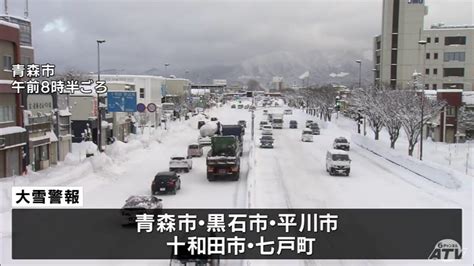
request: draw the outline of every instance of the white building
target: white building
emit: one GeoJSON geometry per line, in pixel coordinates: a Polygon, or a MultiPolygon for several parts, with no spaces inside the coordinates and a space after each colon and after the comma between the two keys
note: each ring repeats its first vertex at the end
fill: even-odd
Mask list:
{"type": "Polygon", "coordinates": [[[428,9],[423,0],[384,0],[383,7],[382,34],[374,38],[375,83],[389,85],[393,88],[405,88],[411,85],[413,72],[420,72],[425,73],[424,80],[425,86],[430,89],[454,89],[473,90],[474,72],[474,45],[474,26],[456,26],[434,25],[428,29],[424,29],[424,16],[428,14],[428,9]],[[425,45],[419,43],[420,39],[426,41],[425,45]]]}

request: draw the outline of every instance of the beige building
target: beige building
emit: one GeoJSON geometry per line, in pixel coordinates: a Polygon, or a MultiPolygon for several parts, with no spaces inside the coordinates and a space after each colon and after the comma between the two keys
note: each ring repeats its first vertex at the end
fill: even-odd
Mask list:
{"type": "Polygon", "coordinates": [[[424,26],[424,16],[428,14],[428,9],[423,0],[384,0],[383,5],[382,34],[374,38],[375,84],[389,85],[393,88],[405,88],[412,85],[414,72],[424,74],[425,86],[430,89],[454,89],[473,90],[474,68],[473,56],[474,26],[456,26],[434,25],[426,30],[424,26]],[[422,40],[426,41],[426,45],[418,43],[422,40]]]}

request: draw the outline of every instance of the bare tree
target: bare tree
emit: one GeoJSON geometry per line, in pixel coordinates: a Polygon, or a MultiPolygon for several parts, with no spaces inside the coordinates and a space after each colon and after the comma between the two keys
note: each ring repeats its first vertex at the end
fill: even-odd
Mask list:
{"type": "Polygon", "coordinates": [[[459,128],[466,131],[473,130],[474,130],[474,108],[469,108],[465,105],[460,108],[459,113],[460,113],[458,122],[459,124],[459,128]]]}
{"type": "Polygon", "coordinates": [[[383,122],[385,126],[390,137],[390,146],[393,150],[395,148],[395,144],[399,137],[402,125],[400,117],[398,116],[399,112],[397,108],[402,105],[399,103],[400,99],[400,95],[399,91],[395,90],[383,90],[384,98],[384,104],[382,104],[380,109],[383,122]]]}
{"type": "Polygon", "coordinates": [[[378,88],[368,87],[370,88],[360,88],[353,91],[352,98],[354,105],[357,109],[357,113],[358,111],[367,117],[369,122],[369,126],[372,130],[374,132],[375,140],[379,140],[379,135],[384,125],[384,122],[382,114],[382,110],[386,99],[382,89],[378,88]]]}

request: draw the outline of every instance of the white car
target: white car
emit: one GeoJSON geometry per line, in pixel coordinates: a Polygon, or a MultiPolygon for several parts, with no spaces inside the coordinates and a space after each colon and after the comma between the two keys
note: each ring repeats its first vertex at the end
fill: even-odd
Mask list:
{"type": "Polygon", "coordinates": [[[327,152],[326,159],[326,171],[330,173],[330,175],[343,174],[347,176],[349,175],[350,171],[351,160],[350,160],[348,152],[340,150],[332,149],[327,152]]]}
{"type": "Polygon", "coordinates": [[[262,128],[262,135],[272,135],[273,133],[273,127],[270,125],[264,125],[262,128]]]}
{"type": "Polygon", "coordinates": [[[169,170],[172,171],[178,172],[179,171],[189,172],[192,168],[192,156],[185,156],[187,157],[181,156],[174,156],[170,158],[169,166],[169,170]]]}
{"type": "Polygon", "coordinates": [[[134,196],[130,196],[126,201],[124,205],[121,210],[122,216],[122,225],[136,224],[136,214],[141,214],[145,213],[150,214],[155,214],[154,212],[161,210],[163,207],[162,200],[156,196],[138,195],[134,196]]]}
{"type": "Polygon", "coordinates": [[[349,151],[350,149],[350,144],[348,140],[344,137],[339,137],[335,139],[333,143],[333,148],[336,149],[349,151]]]}
{"type": "Polygon", "coordinates": [[[313,142],[313,137],[312,130],[307,128],[303,130],[301,140],[304,142],[313,142]]]}

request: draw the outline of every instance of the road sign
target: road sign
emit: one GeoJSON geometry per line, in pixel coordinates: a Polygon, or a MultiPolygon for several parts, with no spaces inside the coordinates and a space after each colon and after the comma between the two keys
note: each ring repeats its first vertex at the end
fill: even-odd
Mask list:
{"type": "Polygon", "coordinates": [[[137,103],[136,102],[136,92],[132,91],[108,91],[107,94],[107,108],[108,112],[135,112],[137,103]]]}
{"type": "Polygon", "coordinates": [[[155,112],[157,108],[157,106],[153,103],[149,103],[147,106],[147,110],[150,112],[155,112]]]}
{"type": "Polygon", "coordinates": [[[139,112],[143,112],[147,109],[146,108],[145,104],[141,103],[139,103],[138,105],[137,103],[136,110],[139,112]]]}

